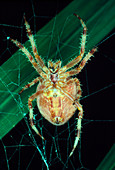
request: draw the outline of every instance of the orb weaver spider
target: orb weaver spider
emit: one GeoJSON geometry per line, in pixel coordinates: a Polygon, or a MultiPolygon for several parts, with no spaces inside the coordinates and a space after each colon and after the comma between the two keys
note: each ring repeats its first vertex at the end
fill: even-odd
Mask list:
{"type": "Polygon", "coordinates": [[[72,155],[77,145],[80,138],[81,128],[81,123],[83,116],[83,110],[82,106],[79,101],[81,96],[81,94],[80,81],[76,78],[72,78],[72,76],[79,74],[84,67],[86,63],[94,53],[95,52],[97,51],[97,47],[93,48],[83,59],[85,48],[86,36],[87,28],[85,24],[81,18],[76,14],[74,14],[80,21],[83,28],[83,30],[81,42],[81,46],[79,56],[75,56],[75,58],[66,65],[62,67],[61,66],[61,62],[60,60],[55,63],[51,62],[53,61],[48,61],[48,67],[46,66],[45,65],[42,59],[39,55],[36,46],[34,39],[34,37],[31,31],[30,27],[24,15],[25,24],[27,32],[28,37],[32,46],[33,53],[35,57],[35,60],[33,57],[29,52],[21,43],[16,40],[10,38],[10,40],[20,48],[22,52],[26,55],[33,66],[40,76],[36,78],[30,83],[26,85],[25,86],[20,92],[19,94],[20,94],[25,90],[38,82],[39,82],[37,89],[35,93],[29,97],[28,102],[29,112],[30,124],[33,130],[43,139],[45,138],[39,133],[39,132],[34,123],[33,114],[32,101],[37,98],[37,105],[40,112],[44,118],[54,125],[59,126],[64,124],[72,117],[76,110],[77,108],[79,112],[78,114],[77,127],[76,125],[77,132],[74,143],[73,148],[70,154],[70,156],[72,155]],[[78,67],[77,67],[69,71],[67,70],[78,64],[79,63],[78,67]]]}

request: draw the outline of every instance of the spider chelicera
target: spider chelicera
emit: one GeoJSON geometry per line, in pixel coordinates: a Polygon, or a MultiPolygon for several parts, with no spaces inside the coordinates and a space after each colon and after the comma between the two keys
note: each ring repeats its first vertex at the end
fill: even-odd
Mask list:
{"type": "Polygon", "coordinates": [[[72,117],[76,110],[77,108],[79,112],[78,115],[77,124],[76,128],[77,132],[74,143],[73,148],[70,154],[70,156],[72,155],[77,145],[80,138],[81,128],[81,123],[83,116],[83,110],[82,106],[79,101],[81,96],[81,94],[80,81],[76,78],[72,78],[72,76],[79,74],[87,62],[97,49],[96,47],[94,48],[83,58],[85,50],[86,35],[87,29],[86,25],[85,24],[81,18],[76,14],[74,14],[80,21],[83,28],[83,30],[81,42],[81,46],[79,56],[75,56],[75,58],[66,65],[62,67],[61,66],[61,62],[60,60],[55,63],[51,62],[53,61],[48,61],[48,67],[46,66],[45,65],[42,59],[39,55],[35,44],[34,37],[32,33],[29,25],[24,15],[25,24],[27,32],[28,37],[32,46],[33,53],[35,57],[35,60],[33,57],[29,52],[21,43],[16,40],[10,38],[11,41],[17,45],[21,50],[28,58],[31,63],[38,73],[39,77],[35,78],[32,82],[26,85],[25,86],[20,92],[20,94],[26,89],[30,87],[36,83],[39,82],[37,89],[35,93],[29,97],[28,102],[29,112],[30,124],[32,128],[40,137],[44,139],[44,138],[39,132],[34,123],[33,116],[33,111],[32,102],[35,98],[37,101],[37,105],[42,116],[54,125],[59,126],[64,124],[72,117]],[[67,70],[78,64],[79,63],[78,67],[76,67],[73,69],[69,71],[67,70]]]}

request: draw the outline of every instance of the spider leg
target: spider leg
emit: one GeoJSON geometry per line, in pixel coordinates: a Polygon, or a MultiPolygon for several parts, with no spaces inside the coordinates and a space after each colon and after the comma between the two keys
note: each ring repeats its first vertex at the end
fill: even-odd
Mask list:
{"type": "Polygon", "coordinates": [[[33,66],[40,75],[44,78],[46,77],[46,75],[35,61],[33,57],[32,56],[28,51],[21,43],[16,40],[10,38],[11,41],[15,44],[16,44],[16,46],[20,48],[22,52],[26,55],[33,66]]]}
{"type": "Polygon", "coordinates": [[[85,24],[81,18],[76,14],[74,14],[80,21],[83,28],[82,38],[81,41],[81,45],[80,52],[79,56],[78,56],[67,64],[68,65],[64,66],[64,71],[65,71],[72,67],[80,62],[84,54],[85,50],[86,36],[87,28],[85,24]]]}
{"type": "Polygon", "coordinates": [[[44,90],[40,90],[42,91],[38,91],[31,96],[30,96],[28,100],[29,114],[30,120],[30,124],[32,128],[36,133],[38,135],[43,139],[45,138],[42,136],[41,135],[36,127],[34,123],[33,114],[32,101],[36,98],[38,98],[36,97],[44,92],[44,90]]]}
{"type": "Polygon", "coordinates": [[[82,36],[81,43],[80,55],[82,58],[85,52],[85,48],[86,38],[87,34],[86,36],[87,28],[85,24],[81,18],[76,14],[74,14],[80,21],[83,28],[83,32],[82,36]]]}
{"type": "Polygon", "coordinates": [[[29,23],[27,21],[25,16],[24,15],[25,24],[27,32],[27,34],[32,46],[33,53],[35,56],[36,60],[43,70],[47,73],[49,72],[48,68],[46,67],[43,61],[39,55],[37,50],[35,42],[34,37],[31,31],[29,23]]]}
{"type": "Polygon", "coordinates": [[[77,125],[77,135],[76,135],[73,148],[69,156],[69,157],[72,156],[73,153],[76,148],[77,145],[80,138],[81,130],[81,123],[83,115],[83,110],[82,105],[78,102],[80,101],[76,101],[75,103],[77,107],[77,108],[79,111],[77,125]]]}
{"type": "Polygon", "coordinates": [[[43,79],[40,77],[38,77],[31,82],[26,85],[25,86],[19,93],[20,94],[25,90],[30,87],[37,83],[38,81],[42,82],[43,79]]]}
{"type": "Polygon", "coordinates": [[[72,71],[65,72],[69,75],[67,76],[72,76],[78,74],[80,73],[78,72],[82,72],[81,71],[84,67],[86,63],[91,57],[92,55],[93,57],[94,52],[98,51],[97,50],[97,47],[96,47],[92,49],[84,58],[79,65],[79,66],[74,69],[70,70],[72,71]]]}

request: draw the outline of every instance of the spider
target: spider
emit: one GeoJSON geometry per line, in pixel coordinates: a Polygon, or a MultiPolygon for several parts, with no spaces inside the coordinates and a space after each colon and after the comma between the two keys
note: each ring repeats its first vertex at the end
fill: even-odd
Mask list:
{"type": "Polygon", "coordinates": [[[77,108],[79,112],[78,114],[77,123],[76,129],[77,131],[72,151],[70,152],[70,156],[72,155],[77,145],[80,138],[81,128],[81,123],[83,116],[83,109],[81,104],[80,103],[81,92],[80,81],[76,78],[72,78],[72,76],[79,74],[84,67],[86,63],[94,53],[95,52],[97,51],[97,47],[94,48],[83,58],[85,52],[85,48],[86,36],[87,28],[85,24],[81,18],[76,14],[74,14],[80,21],[83,28],[83,30],[80,49],[79,56],[75,56],[75,58],[66,65],[62,67],[61,66],[61,62],[60,60],[55,63],[51,62],[53,61],[48,61],[48,67],[46,66],[45,65],[42,59],[39,55],[36,46],[35,42],[34,37],[31,31],[30,26],[27,21],[24,15],[24,19],[28,37],[32,46],[33,53],[35,57],[35,60],[33,57],[25,47],[19,42],[18,41],[11,38],[10,39],[16,46],[20,48],[22,52],[26,55],[33,66],[40,76],[36,78],[22,89],[19,94],[23,93],[22,92],[36,83],[39,82],[36,92],[30,96],[28,100],[29,114],[30,124],[33,130],[43,139],[45,138],[40,134],[34,123],[32,102],[35,98],[37,101],[37,105],[40,112],[44,118],[54,125],[59,126],[64,124],[72,117],[76,110],[77,108]],[[79,63],[78,67],[76,67],[73,69],[68,71],[68,68],[69,69],[78,64],[79,63]]]}

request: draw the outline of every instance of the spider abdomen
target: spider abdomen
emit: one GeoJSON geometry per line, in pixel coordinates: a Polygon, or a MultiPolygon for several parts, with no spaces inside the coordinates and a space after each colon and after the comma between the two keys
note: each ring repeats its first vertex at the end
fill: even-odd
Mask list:
{"type": "MultiPolygon", "coordinates": [[[[37,103],[39,110],[43,117],[49,121],[51,123],[58,126],[61,125],[65,124],[73,115],[75,112],[76,108],[73,104],[73,100],[72,102],[64,93],[62,93],[58,90],[54,88],[50,89],[48,89],[47,92],[45,92],[38,97],[37,99],[37,103]]],[[[77,95],[76,86],[76,84],[75,83],[71,83],[64,89],[66,92],[70,94],[74,97],[77,95]]],[[[39,84],[37,90],[41,89],[41,87],[39,84]]]]}

